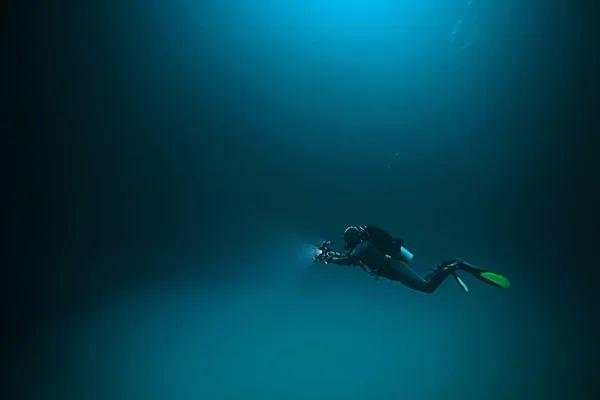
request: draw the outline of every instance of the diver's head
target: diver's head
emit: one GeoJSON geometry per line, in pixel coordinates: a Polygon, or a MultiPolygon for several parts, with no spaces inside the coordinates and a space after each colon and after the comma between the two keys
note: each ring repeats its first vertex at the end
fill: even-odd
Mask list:
{"type": "Polygon", "coordinates": [[[345,245],[345,249],[349,250],[354,249],[357,245],[361,243],[363,239],[363,227],[350,226],[344,231],[343,238],[345,245]]]}

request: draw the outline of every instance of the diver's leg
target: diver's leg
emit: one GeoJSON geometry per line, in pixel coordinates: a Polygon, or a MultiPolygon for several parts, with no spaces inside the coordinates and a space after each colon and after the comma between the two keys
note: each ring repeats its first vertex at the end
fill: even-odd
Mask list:
{"type": "Polygon", "coordinates": [[[405,263],[400,261],[394,260],[388,269],[379,271],[381,276],[391,280],[397,281],[412,289],[427,293],[433,293],[442,282],[450,275],[453,270],[449,268],[437,269],[428,274],[426,279],[423,278],[405,263]]]}
{"type": "Polygon", "coordinates": [[[408,287],[423,292],[428,282],[413,270],[405,263],[398,260],[392,260],[390,267],[378,271],[380,276],[395,281],[397,281],[408,287]]]}
{"type": "Polygon", "coordinates": [[[446,278],[452,274],[455,270],[455,268],[445,268],[436,268],[425,276],[427,276],[427,285],[425,288],[425,293],[433,293],[446,278]]]}

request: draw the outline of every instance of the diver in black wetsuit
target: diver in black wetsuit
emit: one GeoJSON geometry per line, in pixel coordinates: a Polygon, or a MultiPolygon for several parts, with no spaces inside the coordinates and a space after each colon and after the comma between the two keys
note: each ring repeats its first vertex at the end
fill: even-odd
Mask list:
{"type": "Polygon", "coordinates": [[[377,279],[382,277],[399,282],[412,289],[426,293],[433,293],[448,276],[453,275],[464,290],[469,290],[461,279],[457,277],[455,271],[460,269],[472,274],[481,280],[499,287],[508,287],[508,280],[502,276],[476,267],[459,259],[454,259],[444,262],[422,277],[407,265],[412,258],[412,254],[402,247],[402,240],[394,238],[382,229],[372,226],[357,227],[351,226],[346,229],[344,233],[345,249],[350,252],[346,255],[334,252],[324,253],[322,258],[325,262],[346,266],[360,266],[377,279]]]}

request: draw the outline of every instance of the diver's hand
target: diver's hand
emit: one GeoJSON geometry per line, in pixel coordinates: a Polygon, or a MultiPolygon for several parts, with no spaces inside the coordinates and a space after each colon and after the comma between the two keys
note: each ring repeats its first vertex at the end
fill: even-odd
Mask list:
{"type": "Polygon", "coordinates": [[[330,262],[333,257],[333,256],[332,252],[327,252],[322,255],[322,260],[326,263],[330,262]]]}
{"type": "Polygon", "coordinates": [[[324,262],[327,263],[331,261],[334,257],[340,257],[341,255],[341,253],[334,251],[329,251],[325,253],[324,253],[322,257],[324,262]]]}

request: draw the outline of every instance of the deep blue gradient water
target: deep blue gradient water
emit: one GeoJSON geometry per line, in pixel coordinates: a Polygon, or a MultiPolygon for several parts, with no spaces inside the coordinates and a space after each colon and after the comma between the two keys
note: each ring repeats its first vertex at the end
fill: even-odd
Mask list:
{"type": "Polygon", "coordinates": [[[555,1],[353,0],[276,0],[164,1],[73,3],[62,9],[44,2],[30,9],[24,30],[22,57],[35,72],[27,75],[32,108],[27,122],[40,128],[35,187],[39,202],[34,273],[27,279],[32,316],[12,350],[13,373],[22,398],[51,399],[506,399],[574,399],[592,373],[576,366],[586,363],[593,330],[580,304],[581,277],[563,277],[569,242],[563,227],[561,195],[569,178],[563,168],[569,157],[565,115],[570,109],[578,17],[575,6],[555,1]],[[503,291],[463,275],[471,290],[465,294],[449,279],[431,296],[416,292],[392,281],[375,281],[359,269],[311,263],[310,247],[326,237],[338,241],[346,225],[376,224],[403,238],[406,247],[416,255],[412,265],[422,275],[446,258],[459,256],[510,278],[513,287],[503,291]]]}

